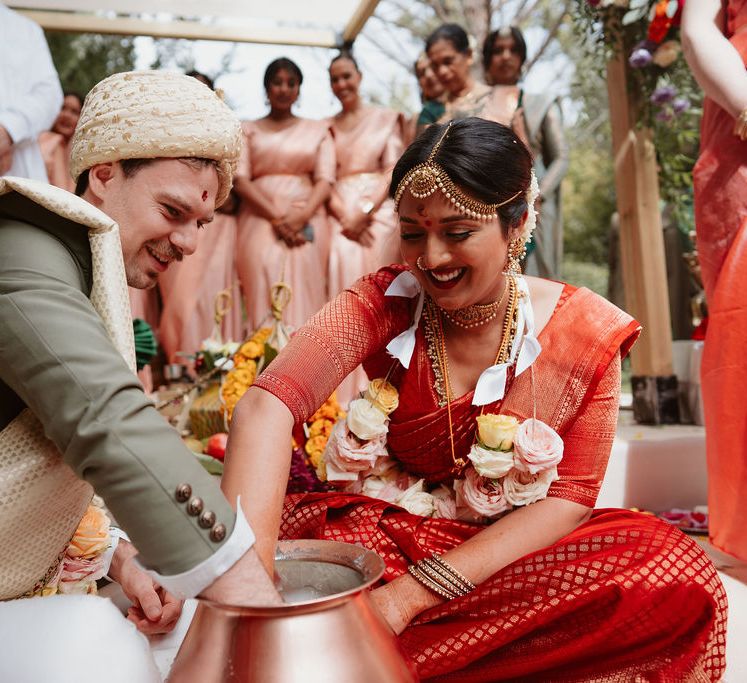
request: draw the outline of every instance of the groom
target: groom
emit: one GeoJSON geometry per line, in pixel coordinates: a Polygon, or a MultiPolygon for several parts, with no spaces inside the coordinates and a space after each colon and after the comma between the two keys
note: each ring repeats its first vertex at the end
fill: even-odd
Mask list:
{"type": "MultiPolygon", "coordinates": [[[[193,78],[167,72],[135,72],[113,75],[94,87],[85,102],[72,144],[71,171],[81,198],[36,181],[0,178],[0,548],[0,637],[4,653],[0,661],[0,680],[64,680],[65,663],[84,655],[92,678],[100,679],[103,665],[107,681],[157,680],[143,640],[96,597],[60,595],[30,600],[13,600],[28,594],[47,594],[63,553],[95,491],[130,538],[117,544],[109,574],[120,580],[140,611],[133,619],[143,631],[165,630],[179,613],[178,598],[201,596],[226,603],[275,602],[280,601],[252,546],[255,538],[236,501],[227,501],[212,478],[202,468],[144,394],[133,372],[132,330],[126,284],[140,289],[154,286],[159,274],[194,251],[198,229],[207,229],[215,210],[227,198],[240,149],[240,124],[234,115],[211,90],[193,78]],[[44,640],[45,657],[38,657],[40,624],[55,636],[44,640]]],[[[79,669],[74,680],[90,680],[79,669]]]]}

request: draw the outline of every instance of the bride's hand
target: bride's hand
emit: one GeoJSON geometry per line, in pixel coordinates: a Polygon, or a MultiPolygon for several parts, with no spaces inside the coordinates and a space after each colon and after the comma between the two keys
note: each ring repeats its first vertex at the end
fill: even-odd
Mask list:
{"type": "Polygon", "coordinates": [[[387,623],[396,635],[399,635],[407,626],[411,620],[408,608],[399,593],[396,580],[371,591],[370,596],[372,601],[387,623]]]}

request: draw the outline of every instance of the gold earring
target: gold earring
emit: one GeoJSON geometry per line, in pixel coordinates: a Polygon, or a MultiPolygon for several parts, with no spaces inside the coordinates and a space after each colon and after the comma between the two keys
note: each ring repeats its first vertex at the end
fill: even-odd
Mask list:
{"type": "Polygon", "coordinates": [[[526,253],[526,244],[522,238],[515,238],[509,242],[508,249],[508,255],[507,264],[505,269],[505,273],[511,275],[521,275],[521,261],[526,253]]]}

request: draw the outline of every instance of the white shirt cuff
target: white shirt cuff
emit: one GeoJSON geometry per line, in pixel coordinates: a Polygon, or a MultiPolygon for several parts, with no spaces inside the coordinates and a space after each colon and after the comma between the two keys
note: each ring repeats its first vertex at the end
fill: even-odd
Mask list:
{"type": "Polygon", "coordinates": [[[145,568],[135,558],[135,562],[162,587],[176,597],[182,599],[195,597],[233,566],[253,545],[255,541],[255,536],[242,511],[239,495],[236,506],[236,520],[232,534],[213,555],[191,569],[180,574],[164,576],[145,568]]]}

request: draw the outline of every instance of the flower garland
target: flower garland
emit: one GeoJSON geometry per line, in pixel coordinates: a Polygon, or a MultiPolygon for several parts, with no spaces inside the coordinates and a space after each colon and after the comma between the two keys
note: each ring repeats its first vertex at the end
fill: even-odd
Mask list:
{"type": "Polygon", "coordinates": [[[351,402],[347,416],[335,423],[321,458],[315,466],[319,478],[342,487],[346,491],[380,499],[400,506],[413,514],[431,517],[477,521],[493,520],[514,508],[530,504],[545,498],[551,483],[558,478],[557,467],[563,456],[563,440],[549,425],[533,418],[521,422],[511,415],[487,414],[477,417],[477,439],[469,454],[470,464],[462,478],[455,480],[452,486],[442,485],[428,492],[425,481],[408,475],[389,454],[386,447],[389,417],[398,405],[398,391],[383,378],[370,382],[364,396],[351,402]]]}
{"type": "Polygon", "coordinates": [[[110,528],[110,520],[103,508],[103,503],[95,496],[87,509],[66,549],[62,553],[58,563],[47,576],[42,579],[33,590],[28,593],[27,597],[43,597],[58,594],[96,594],[97,589],[96,581],[104,577],[108,569],[106,552],[111,545],[110,528]]]}

